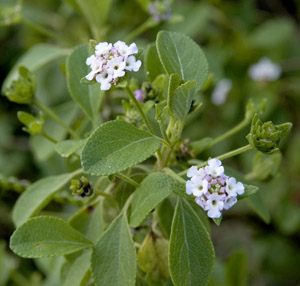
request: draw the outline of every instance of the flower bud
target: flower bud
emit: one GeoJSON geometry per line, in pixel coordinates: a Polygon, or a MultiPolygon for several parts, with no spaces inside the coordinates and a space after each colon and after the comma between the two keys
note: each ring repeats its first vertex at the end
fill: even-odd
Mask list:
{"type": "Polygon", "coordinates": [[[167,279],[169,277],[168,258],[168,250],[169,244],[168,240],[158,236],[154,233],[150,232],[145,238],[143,243],[138,253],[138,262],[139,266],[143,271],[147,273],[147,280],[152,281],[159,281],[163,279],[167,279]]]}
{"type": "Polygon", "coordinates": [[[42,113],[40,113],[38,117],[35,117],[29,113],[21,111],[20,110],[17,114],[18,120],[26,126],[22,128],[22,130],[32,135],[38,134],[41,133],[44,125],[44,117],[42,113]]]}
{"type": "Polygon", "coordinates": [[[15,102],[21,104],[27,104],[31,102],[33,98],[35,91],[36,85],[36,81],[35,76],[25,67],[20,65],[19,70],[19,75],[18,79],[12,81],[11,85],[4,91],[5,95],[10,101],[15,102]]]}
{"type": "Polygon", "coordinates": [[[271,154],[279,150],[278,146],[282,138],[286,137],[289,133],[291,129],[292,125],[291,123],[286,123],[279,125],[274,125],[271,121],[263,123],[259,118],[257,114],[255,114],[252,121],[250,133],[246,137],[251,146],[261,152],[267,154],[271,154]]]}
{"type": "Polygon", "coordinates": [[[93,193],[93,188],[91,183],[86,177],[82,176],[80,180],[72,180],[71,183],[70,189],[74,195],[78,195],[83,198],[83,197],[87,196],[91,196],[93,193]]]}

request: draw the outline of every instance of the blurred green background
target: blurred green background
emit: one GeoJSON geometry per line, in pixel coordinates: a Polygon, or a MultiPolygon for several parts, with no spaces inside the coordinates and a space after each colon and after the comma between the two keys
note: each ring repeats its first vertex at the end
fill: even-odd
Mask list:
{"type": "MultiPolygon", "coordinates": [[[[134,40],[140,47],[145,48],[148,44],[154,42],[158,31],[163,29],[185,33],[194,39],[204,50],[210,64],[211,80],[200,94],[198,100],[204,102],[204,107],[189,120],[183,137],[192,140],[217,136],[234,126],[243,119],[246,104],[250,98],[259,103],[264,97],[267,101],[266,109],[262,116],[262,120],[272,120],[276,125],[288,121],[293,123],[292,132],[282,145],[282,160],[280,165],[270,164],[275,169],[267,176],[263,176],[270,167],[251,176],[253,168],[253,158],[257,155],[255,150],[224,163],[251,177],[250,183],[260,186],[260,195],[269,212],[262,213],[260,218],[242,202],[226,213],[220,227],[212,225],[212,235],[217,255],[217,259],[211,285],[300,286],[300,131],[300,33],[299,29],[300,11],[300,0],[260,0],[222,1],[214,0],[192,1],[174,0],[172,4],[172,15],[182,15],[181,21],[163,21],[134,40]],[[273,82],[256,82],[248,77],[248,68],[262,57],[268,57],[283,68],[281,77],[273,82]],[[216,106],[211,102],[211,95],[215,86],[223,77],[232,80],[232,87],[224,104],[216,106]],[[236,273],[236,279],[229,278],[229,273],[236,273]],[[267,225],[268,215],[271,219],[267,225]]],[[[30,107],[11,103],[1,95],[0,100],[0,285],[58,285],[54,277],[59,275],[60,259],[34,260],[21,259],[10,252],[7,245],[14,228],[11,218],[11,210],[20,193],[26,185],[42,177],[70,170],[72,163],[59,157],[51,144],[38,136],[32,137],[22,131],[22,125],[18,122],[16,114],[18,110],[33,111],[30,107]]],[[[87,22],[72,0],[25,0],[20,11],[16,10],[17,0],[0,0],[0,81],[1,85],[7,74],[19,58],[34,45],[41,43],[49,43],[66,48],[71,48],[94,37],[87,22]]],[[[64,68],[65,59],[60,59],[36,72],[38,85],[36,96],[45,104],[54,108],[68,123],[82,116],[72,102],[67,90],[64,68]]],[[[111,4],[108,16],[98,33],[98,39],[111,42],[124,38],[149,17],[138,1],[113,0],[111,4]]],[[[199,160],[220,154],[247,144],[245,137],[249,131],[249,127],[200,155],[199,160]]],[[[66,134],[60,127],[48,121],[48,130],[59,139],[65,138],[66,134]]],[[[103,107],[105,113],[113,117],[121,112],[120,106],[110,107],[108,103],[103,107]]],[[[53,203],[50,207],[51,211],[61,210],[61,205],[53,203]]],[[[141,73],[138,80],[145,80],[141,73]]]]}

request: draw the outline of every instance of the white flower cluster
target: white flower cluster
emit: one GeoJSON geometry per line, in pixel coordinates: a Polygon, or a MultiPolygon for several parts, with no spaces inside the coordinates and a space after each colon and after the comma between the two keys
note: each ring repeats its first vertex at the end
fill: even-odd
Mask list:
{"type": "Polygon", "coordinates": [[[186,190],[187,194],[196,196],[195,202],[207,212],[208,217],[213,218],[218,218],[222,215],[221,211],[230,209],[237,201],[237,195],[242,195],[244,192],[244,186],[241,182],[237,182],[234,177],[230,177],[224,174],[224,168],[220,160],[216,159],[210,159],[207,166],[199,169],[195,166],[193,166],[188,170],[187,175],[190,179],[186,183],[186,190]]]}
{"type": "Polygon", "coordinates": [[[123,41],[118,41],[113,44],[105,42],[101,42],[95,46],[95,54],[87,58],[86,63],[92,70],[86,77],[87,80],[91,81],[95,79],[100,85],[101,90],[109,90],[112,84],[116,85],[120,78],[124,76],[126,71],[132,71],[137,72],[141,65],[141,61],[136,59],[133,55],[138,53],[138,49],[135,43],[133,43],[128,47],[123,41]]]}
{"type": "Polygon", "coordinates": [[[280,65],[273,63],[269,58],[265,57],[264,57],[260,59],[258,63],[254,64],[250,67],[248,72],[251,79],[257,81],[274,81],[278,79],[280,77],[281,73],[281,69],[280,65]]]}

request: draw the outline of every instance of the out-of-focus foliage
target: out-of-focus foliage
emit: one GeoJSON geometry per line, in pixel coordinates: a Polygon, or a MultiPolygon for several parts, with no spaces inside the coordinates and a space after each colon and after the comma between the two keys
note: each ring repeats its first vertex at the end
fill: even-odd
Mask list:
{"type": "MultiPolygon", "coordinates": [[[[198,159],[207,158],[205,148],[210,145],[211,140],[229,129],[244,118],[244,107],[251,98],[257,106],[264,99],[268,102],[260,118],[270,120],[275,124],[288,121],[293,123],[290,137],[280,142],[282,156],[275,153],[268,157],[257,155],[255,151],[230,160],[229,164],[247,174],[246,178],[260,187],[260,197],[255,198],[270,211],[270,224],[260,222],[246,203],[242,202],[225,216],[220,227],[212,226],[211,232],[216,251],[217,260],[210,285],[283,285],[292,286],[300,283],[299,265],[300,257],[300,182],[299,178],[300,170],[300,39],[299,35],[300,5],[296,0],[253,1],[249,0],[232,1],[207,0],[203,1],[174,0],[172,4],[173,21],[147,22],[152,28],[134,40],[142,47],[154,42],[158,31],[163,29],[187,34],[204,47],[209,66],[210,80],[206,82],[193,105],[203,102],[206,111],[200,109],[189,118],[188,127],[183,136],[199,147],[198,159]],[[283,75],[275,82],[253,81],[248,74],[248,68],[262,57],[268,57],[281,66],[283,75]],[[216,106],[210,101],[214,87],[222,78],[229,78],[233,84],[223,105],[216,106]],[[199,138],[206,138],[206,142],[198,143],[199,138]],[[282,160],[280,167],[278,161],[282,160]]],[[[138,1],[100,1],[96,1],[64,0],[26,0],[22,1],[0,0],[0,77],[1,86],[8,73],[20,57],[26,52],[25,64],[30,64],[37,83],[35,94],[40,101],[53,108],[66,124],[73,124],[82,135],[91,123],[84,118],[84,114],[75,107],[68,92],[76,99],[76,87],[66,85],[66,78],[72,73],[79,74],[80,70],[74,70],[70,62],[65,65],[65,59],[71,49],[92,39],[110,42],[123,39],[150,16],[138,1]],[[96,25],[100,28],[91,30],[96,25]],[[90,9],[92,3],[95,9],[90,9]]],[[[70,255],[60,258],[36,259],[32,262],[18,257],[11,253],[7,246],[8,240],[14,228],[11,218],[12,207],[19,195],[30,182],[48,175],[74,172],[73,157],[66,154],[67,160],[60,158],[67,152],[39,135],[30,136],[21,130],[25,121],[26,131],[31,130],[30,123],[24,116],[18,121],[17,114],[19,110],[38,116],[36,109],[9,102],[1,95],[0,105],[0,285],[37,285],[55,286],[68,277],[66,273],[70,261],[89,261],[88,252],[77,257],[70,255]]],[[[63,208],[64,218],[68,219],[79,209],[72,204],[59,204],[72,200],[66,188],[59,191],[55,189],[51,195],[56,195],[55,200],[44,210],[44,214],[57,214],[63,208]]],[[[250,125],[250,120],[242,132],[210,147],[210,154],[218,155],[226,151],[247,143],[245,136],[249,133],[250,125]]],[[[121,96],[117,90],[104,99],[102,108],[103,119],[108,120],[120,114],[121,96]]],[[[45,115],[43,131],[53,133],[56,140],[68,139],[66,131],[45,115]]],[[[148,78],[157,89],[152,90],[151,96],[161,96],[165,91],[159,89],[159,81],[153,82],[157,75],[151,68],[151,60],[142,63],[149,71],[148,78]]],[[[89,117],[93,118],[93,103],[81,103],[89,117]]],[[[116,215],[111,207],[105,218],[108,222],[116,215]]],[[[77,280],[83,283],[90,274],[86,270],[77,280]]],[[[164,113],[157,107],[157,113],[163,125],[164,113]]],[[[81,210],[87,225],[90,218],[89,213],[81,210]]],[[[78,149],[71,152],[77,155],[81,150],[83,143],[79,142],[78,149]]],[[[175,204],[170,201],[167,207],[175,210],[175,204]]],[[[138,76],[141,83],[145,79],[141,72],[138,76]]],[[[10,73],[12,81],[18,69],[10,73]]],[[[123,223],[121,215],[115,225],[123,223]]],[[[165,232],[170,234],[165,221],[165,232]]],[[[76,52],[85,49],[81,45],[76,52]]],[[[157,55],[153,55],[153,61],[157,61],[157,55]]],[[[177,217],[180,210],[177,206],[177,217]]],[[[91,99],[93,92],[89,90],[91,99]]],[[[109,240],[109,236],[102,238],[109,240]]]]}

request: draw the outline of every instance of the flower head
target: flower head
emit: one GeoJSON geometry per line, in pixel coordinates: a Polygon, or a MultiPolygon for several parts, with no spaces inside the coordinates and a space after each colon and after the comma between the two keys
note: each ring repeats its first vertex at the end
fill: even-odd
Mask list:
{"type": "Polygon", "coordinates": [[[244,186],[241,182],[237,182],[235,178],[224,175],[224,168],[221,161],[215,158],[208,161],[208,166],[199,169],[195,166],[193,166],[188,170],[187,175],[190,179],[186,183],[186,193],[190,195],[194,195],[196,203],[205,210],[209,218],[219,218],[222,214],[222,210],[229,210],[237,201],[237,196],[244,194],[244,186]]]}
{"type": "Polygon", "coordinates": [[[121,77],[125,75],[126,71],[132,71],[137,72],[141,65],[141,60],[136,61],[136,57],[132,55],[138,53],[138,49],[135,43],[131,43],[128,47],[125,42],[118,41],[114,44],[105,42],[98,43],[95,47],[95,53],[86,59],[86,64],[92,69],[89,73],[85,78],[90,81],[95,80],[100,83],[101,90],[106,90],[110,89],[112,85],[116,85],[121,77]]]}
{"type": "Polygon", "coordinates": [[[248,72],[251,79],[255,80],[256,81],[274,81],[278,79],[280,77],[281,73],[281,67],[277,64],[273,63],[269,58],[265,57],[264,57],[260,59],[258,63],[254,64],[250,67],[248,72]]]}

